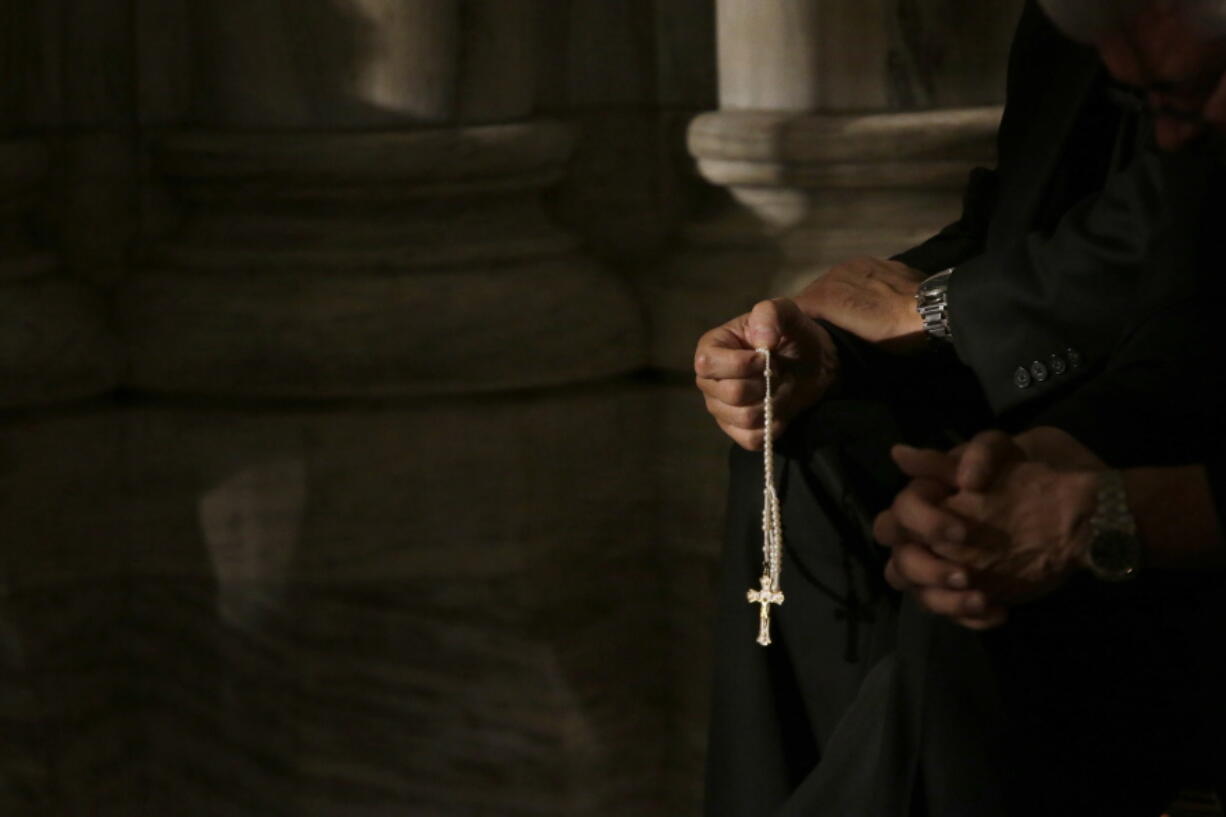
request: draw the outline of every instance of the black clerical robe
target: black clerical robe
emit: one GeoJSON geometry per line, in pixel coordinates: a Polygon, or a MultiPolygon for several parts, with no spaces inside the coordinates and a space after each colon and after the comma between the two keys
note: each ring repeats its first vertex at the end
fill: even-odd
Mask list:
{"type": "Polygon", "coordinates": [[[1046,600],[1015,610],[1010,625],[982,637],[923,614],[887,588],[880,576],[886,555],[871,540],[870,521],[902,484],[886,452],[898,440],[943,447],[981,428],[1050,424],[1067,429],[1114,466],[1194,461],[1220,431],[1221,342],[1214,323],[1223,253],[1216,164],[1205,150],[1163,154],[1147,144],[1144,117],[1119,105],[1092,51],[1068,42],[1028,2],[1014,42],[997,170],[973,173],[962,219],[899,259],[927,273],[954,266],[949,298],[956,351],[900,360],[835,330],[845,373],[841,398],[824,402],[794,424],[779,446],[778,477],[784,514],[783,606],[777,610],[774,646],[755,645],[756,616],[744,597],[760,573],[760,455],[733,451],[705,810],[710,817],[841,815],[1157,814],[1178,785],[1213,774],[1222,719],[1219,688],[1226,685],[1217,645],[1226,619],[1219,577],[1148,572],[1141,580],[1119,587],[1079,578],[1046,600]]]}

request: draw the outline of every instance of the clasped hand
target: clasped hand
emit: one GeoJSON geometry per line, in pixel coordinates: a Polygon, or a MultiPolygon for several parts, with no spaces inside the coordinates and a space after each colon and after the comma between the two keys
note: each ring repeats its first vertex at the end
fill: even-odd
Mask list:
{"type": "Polygon", "coordinates": [[[897,446],[891,451],[896,463],[912,480],[876,520],[874,530],[877,540],[893,549],[886,570],[887,581],[897,589],[911,593],[922,608],[973,629],[987,629],[1004,623],[1010,606],[1036,599],[1056,589],[1075,571],[1083,566],[1090,533],[1088,521],[1095,505],[1095,476],[1090,469],[1102,466],[1090,452],[1065,433],[1052,429],[1039,429],[1016,440],[1001,432],[984,432],[965,445],[948,453],[897,446]]]}

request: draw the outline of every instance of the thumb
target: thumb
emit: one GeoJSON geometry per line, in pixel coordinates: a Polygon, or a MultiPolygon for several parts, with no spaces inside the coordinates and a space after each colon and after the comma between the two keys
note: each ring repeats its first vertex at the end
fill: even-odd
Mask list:
{"type": "Polygon", "coordinates": [[[958,461],[948,454],[934,450],[916,448],[898,443],[891,448],[890,455],[903,473],[910,477],[932,479],[952,488],[956,483],[958,461]]]}
{"type": "Polygon", "coordinates": [[[758,302],[751,312],[747,324],[747,339],[754,348],[776,349],[795,327],[798,320],[803,316],[796,304],[789,298],[777,298],[758,302]]]}
{"type": "Polygon", "coordinates": [[[1012,463],[1026,459],[1025,454],[1008,434],[994,429],[978,433],[965,448],[958,463],[956,481],[959,487],[964,490],[982,492],[988,490],[1005,467],[1012,463]]]}

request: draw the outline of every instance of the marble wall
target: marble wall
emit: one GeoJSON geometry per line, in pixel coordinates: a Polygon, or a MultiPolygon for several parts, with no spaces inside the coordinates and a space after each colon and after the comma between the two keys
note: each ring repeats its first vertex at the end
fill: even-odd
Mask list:
{"type": "Polygon", "coordinates": [[[871,4],[834,0],[250,0],[0,0],[0,160],[0,802],[0,815],[665,815],[697,813],[725,450],[689,383],[689,356],[698,333],[851,250],[887,253],[947,218],[966,167],[987,157],[1010,11],[958,0],[871,4]]]}

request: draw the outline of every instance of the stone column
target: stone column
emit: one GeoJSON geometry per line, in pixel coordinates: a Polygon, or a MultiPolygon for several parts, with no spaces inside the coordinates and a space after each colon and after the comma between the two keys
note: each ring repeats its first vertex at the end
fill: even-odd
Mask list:
{"type": "Polygon", "coordinates": [[[651,652],[656,581],[646,546],[646,403],[643,388],[620,377],[645,364],[643,327],[630,291],[545,217],[539,198],[563,173],[573,142],[568,126],[535,115],[533,36],[550,6],[531,0],[193,0],[190,49],[200,80],[191,98],[152,140],[151,164],[179,217],[143,244],[140,269],[120,292],[119,315],[133,358],[128,384],[142,396],[132,420],[138,515],[134,591],[142,700],[150,701],[148,757],[154,810],[228,814],[233,807],[301,813],[638,813],[653,779],[650,722],[641,712],[652,691],[651,652]]]}
{"type": "Polygon", "coordinates": [[[923,238],[957,216],[960,191],[970,166],[992,162],[994,130],[998,120],[1007,40],[1016,18],[1017,3],[985,7],[963,0],[924,0],[895,7],[844,0],[791,0],[765,5],[748,0],[719,0],[720,110],[698,117],[691,126],[690,147],[705,178],[728,189],[777,239],[785,258],[771,289],[784,292],[805,282],[832,264],[858,254],[889,255],[923,238]]]}
{"type": "Polygon", "coordinates": [[[103,399],[118,383],[122,363],[103,297],[79,270],[70,268],[62,261],[62,144],[54,122],[32,123],[28,111],[46,102],[31,98],[46,92],[35,45],[40,32],[34,6],[21,0],[0,0],[0,68],[13,80],[0,89],[0,430],[9,442],[0,443],[0,526],[6,533],[0,540],[0,596],[7,581],[11,590],[80,579],[82,574],[113,575],[118,560],[99,557],[100,542],[92,537],[111,527],[98,519],[99,504],[111,505],[109,491],[119,475],[107,471],[113,444],[103,399]],[[79,480],[96,484],[82,495],[63,488],[79,480]],[[90,526],[90,536],[73,526],[82,524],[90,526]],[[50,509],[46,497],[54,493],[56,502],[50,509]]]}
{"type": "Polygon", "coordinates": [[[59,273],[57,258],[35,234],[46,233],[46,218],[35,224],[35,213],[45,211],[49,198],[47,182],[49,150],[45,140],[30,132],[25,115],[25,90],[37,65],[30,45],[37,32],[32,11],[26,2],[0,2],[0,68],[9,79],[0,90],[0,409],[73,401],[109,391],[117,377],[116,349],[104,325],[101,301],[84,286],[59,273]]]}
{"type": "Polygon", "coordinates": [[[604,378],[640,365],[637,314],[621,284],[576,251],[575,241],[549,223],[540,209],[540,191],[558,180],[572,147],[571,131],[559,122],[532,118],[532,37],[539,9],[538,0],[349,0],[345,2],[229,2],[196,3],[200,25],[193,43],[205,79],[195,110],[203,126],[157,139],[153,161],[187,210],[180,227],[148,249],[143,270],[122,295],[121,315],[133,348],[132,386],[157,391],[308,396],[415,394],[529,387],[604,378]],[[556,327],[569,327],[570,340],[559,342],[556,327]]]}
{"type": "Polygon", "coordinates": [[[33,113],[44,102],[39,19],[47,8],[21,0],[0,1],[0,178],[0,532],[0,715],[7,724],[0,735],[0,814],[68,814],[86,802],[91,813],[105,813],[107,794],[122,786],[124,734],[113,707],[120,656],[112,649],[120,599],[113,581],[124,558],[116,532],[116,486],[123,477],[116,465],[114,417],[101,397],[113,389],[121,366],[101,297],[62,261],[59,172],[64,168],[55,126],[33,113]],[[100,784],[99,766],[107,767],[109,787],[100,784]]]}

